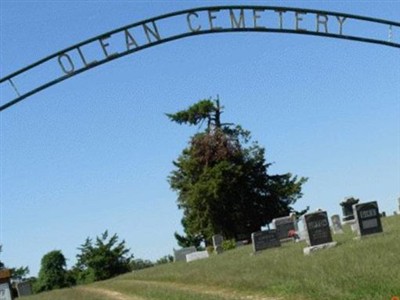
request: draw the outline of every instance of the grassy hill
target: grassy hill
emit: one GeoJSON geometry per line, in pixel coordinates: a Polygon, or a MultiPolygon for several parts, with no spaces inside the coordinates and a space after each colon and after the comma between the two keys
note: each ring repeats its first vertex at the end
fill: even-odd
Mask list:
{"type": "Polygon", "coordinates": [[[214,299],[283,300],[319,300],[323,299],[336,300],[391,300],[393,296],[400,296],[400,216],[382,218],[384,233],[354,241],[354,236],[349,227],[345,226],[345,234],[333,236],[338,243],[335,248],[324,250],[309,256],[304,256],[302,250],[306,243],[286,243],[280,248],[268,249],[256,255],[251,255],[251,246],[244,246],[204,260],[187,263],[177,263],[164,265],[127,274],[109,280],[87,285],[44,293],[26,298],[26,300],[89,300],[95,299],[104,300],[181,299],[209,300],[214,299]]]}

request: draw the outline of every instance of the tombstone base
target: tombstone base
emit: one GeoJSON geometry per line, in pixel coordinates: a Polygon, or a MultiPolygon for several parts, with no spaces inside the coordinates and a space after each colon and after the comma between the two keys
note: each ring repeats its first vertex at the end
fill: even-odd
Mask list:
{"type": "Polygon", "coordinates": [[[355,219],[353,218],[354,219],[346,220],[343,219],[342,224],[350,224],[350,225],[354,223],[355,223],[355,219]]]}
{"type": "Polygon", "coordinates": [[[218,255],[218,254],[222,254],[223,252],[223,250],[222,246],[218,246],[214,248],[214,252],[218,255]]]}
{"type": "Polygon", "coordinates": [[[196,260],[205,259],[209,257],[209,255],[207,251],[198,251],[186,255],[186,262],[188,263],[196,260]]]}
{"type": "Polygon", "coordinates": [[[374,237],[378,235],[382,235],[385,233],[383,232],[375,232],[377,233],[373,233],[360,236],[359,235],[353,238],[353,240],[363,240],[370,237],[374,237]]]}
{"type": "Polygon", "coordinates": [[[286,238],[284,239],[280,239],[280,241],[281,243],[292,242],[294,241],[294,238],[286,238]]]}
{"type": "Polygon", "coordinates": [[[327,243],[314,246],[307,247],[303,249],[304,256],[305,255],[309,255],[317,251],[324,249],[326,249],[334,247],[337,245],[337,242],[329,242],[331,243],[327,243]]]}

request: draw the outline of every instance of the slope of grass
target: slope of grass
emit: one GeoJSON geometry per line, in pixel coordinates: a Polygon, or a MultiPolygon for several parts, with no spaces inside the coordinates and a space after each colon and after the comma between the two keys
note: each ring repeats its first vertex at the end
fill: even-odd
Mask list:
{"type": "Polygon", "coordinates": [[[318,300],[322,299],[337,300],[389,300],[394,296],[400,296],[400,216],[382,218],[385,233],[375,235],[356,241],[349,227],[345,227],[345,234],[333,236],[338,243],[335,248],[324,250],[305,257],[302,251],[305,243],[286,243],[280,248],[268,249],[256,255],[251,255],[251,246],[245,246],[205,260],[188,263],[177,263],[165,265],[123,275],[113,279],[85,286],[45,293],[27,298],[27,300],[66,299],[100,299],[117,299],[121,300],[150,299],[278,299],[286,300],[301,299],[318,300]]]}

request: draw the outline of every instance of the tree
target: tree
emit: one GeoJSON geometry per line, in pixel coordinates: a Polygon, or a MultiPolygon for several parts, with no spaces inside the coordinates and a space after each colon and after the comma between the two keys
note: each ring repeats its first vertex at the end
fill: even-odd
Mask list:
{"type": "Polygon", "coordinates": [[[182,224],[186,235],[175,234],[179,243],[186,246],[189,242],[196,247],[199,238],[209,244],[213,234],[221,233],[228,239],[240,239],[249,238],[251,233],[259,230],[263,226],[271,222],[273,218],[287,215],[293,210],[292,206],[302,195],[301,191],[302,185],[306,182],[306,178],[299,178],[288,173],[280,175],[270,175],[266,172],[271,164],[265,161],[265,150],[255,142],[251,142],[250,132],[245,130],[241,126],[230,123],[221,123],[221,115],[224,109],[220,105],[218,100],[205,99],[198,102],[187,109],[173,114],[167,114],[170,120],[179,124],[198,125],[207,124],[205,130],[197,133],[190,140],[189,144],[174,163],[175,168],[170,174],[169,179],[170,187],[178,193],[177,203],[179,208],[183,210],[182,224]]]}
{"type": "Polygon", "coordinates": [[[38,292],[48,291],[54,289],[61,288],[69,286],[67,275],[66,264],[66,260],[64,256],[60,250],[54,250],[44,255],[41,261],[41,267],[39,273],[38,279],[35,286],[35,290],[38,292]]]}
{"type": "Polygon", "coordinates": [[[187,221],[184,217],[181,221],[181,223],[184,229],[184,235],[181,235],[176,232],[174,234],[175,238],[177,241],[178,245],[182,247],[186,247],[195,246],[197,250],[201,250],[201,244],[203,240],[203,237],[199,234],[190,234],[192,233],[188,231],[187,221]]]}
{"type": "Polygon", "coordinates": [[[137,259],[136,259],[131,262],[131,270],[136,271],[134,270],[139,270],[152,267],[154,266],[154,263],[149,260],[137,259]]]}
{"type": "Polygon", "coordinates": [[[173,262],[173,256],[169,255],[166,255],[162,257],[157,260],[155,264],[158,265],[166,264],[169,263],[173,262]]]}
{"type": "Polygon", "coordinates": [[[26,279],[30,272],[29,267],[26,266],[26,267],[13,268],[11,269],[12,279],[15,280],[20,281],[26,279]]]}
{"type": "Polygon", "coordinates": [[[77,281],[80,282],[90,282],[107,279],[126,272],[130,271],[130,263],[133,258],[133,255],[129,255],[130,250],[126,248],[124,239],[122,242],[118,242],[118,237],[116,233],[108,239],[108,231],[105,231],[100,237],[96,237],[95,243],[89,238],[87,238],[84,244],[79,248],[80,252],[77,256],[77,262],[76,267],[79,271],[77,281]]]}

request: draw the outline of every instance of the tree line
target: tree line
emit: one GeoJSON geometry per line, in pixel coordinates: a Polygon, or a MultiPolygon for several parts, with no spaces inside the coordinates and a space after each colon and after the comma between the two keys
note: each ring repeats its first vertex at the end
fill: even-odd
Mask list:
{"type": "MultiPolygon", "coordinates": [[[[167,255],[154,262],[149,260],[135,259],[126,246],[125,240],[120,241],[117,234],[110,236],[107,230],[94,239],[88,237],[83,244],[78,247],[79,252],[76,257],[78,262],[71,268],[67,270],[67,260],[61,250],[54,250],[47,253],[42,257],[40,269],[38,277],[28,277],[29,271],[29,267],[12,268],[12,281],[15,282],[23,280],[29,280],[32,284],[34,292],[38,293],[55,289],[70,287],[77,285],[108,279],[124,273],[151,267],[162,264],[168,263],[173,261],[172,256],[167,255]]],[[[5,268],[5,264],[0,261],[0,269],[5,268]]]]}

